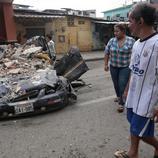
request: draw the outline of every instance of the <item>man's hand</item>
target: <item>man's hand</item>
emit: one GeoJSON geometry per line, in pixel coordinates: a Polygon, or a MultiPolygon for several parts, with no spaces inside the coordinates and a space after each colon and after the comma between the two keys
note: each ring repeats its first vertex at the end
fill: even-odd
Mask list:
{"type": "Polygon", "coordinates": [[[108,71],[109,69],[108,65],[105,65],[104,68],[105,71],[108,71]]]}
{"type": "Polygon", "coordinates": [[[109,60],[109,55],[107,54],[105,54],[104,59],[104,70],[107,71],[109,70],[108,62],[109,60]]]}
{"type": "Polygon", "coordinates": [[[154,111],[153,115],[154,113],[153,117],[155,122],[158,122],[158,107],[155,107],[154,111]]]}

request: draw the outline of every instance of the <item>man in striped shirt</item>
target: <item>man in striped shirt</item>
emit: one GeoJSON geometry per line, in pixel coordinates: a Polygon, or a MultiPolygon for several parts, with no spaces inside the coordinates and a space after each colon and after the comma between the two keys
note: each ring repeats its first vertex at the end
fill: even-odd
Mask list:
{"type": "Polygon", "coordinates": [[[131,63],[130,62],[131,75],[129,87],[128,94],[126,102],[127,114],[127,118],[130,124],[131,145],[128,152],[126,153],[123,151],[119,151],[115,153],[115,156],[119,158],[123,157],[130,158],[138,158],[138,154],[139,144],[140,140],[142,140],[146,143],[152,145],[155,149],[154,158],[158,158],[158,142],[154,135],[154,119],[158,117],[158,109],[156,109],[156,105],[158,105],[158,35],[155,31],[153,27],[156,17],[156,10],[150,4],[146,3],[137,3],[129,15],[129,28],[133,36],[140,37],[135,43],[132,50],[131,63]]]}

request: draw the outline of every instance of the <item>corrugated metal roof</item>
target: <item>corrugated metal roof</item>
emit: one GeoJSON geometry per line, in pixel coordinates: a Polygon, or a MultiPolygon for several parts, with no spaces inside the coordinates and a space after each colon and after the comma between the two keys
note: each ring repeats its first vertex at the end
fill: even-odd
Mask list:
{"type": "Polygon", "coordinates": [[[14,17],[19,18],[64,18],[65,16],[51,15],[39,15],[25,14],[27,15],[23,14],[14,14],[14,17]]]}

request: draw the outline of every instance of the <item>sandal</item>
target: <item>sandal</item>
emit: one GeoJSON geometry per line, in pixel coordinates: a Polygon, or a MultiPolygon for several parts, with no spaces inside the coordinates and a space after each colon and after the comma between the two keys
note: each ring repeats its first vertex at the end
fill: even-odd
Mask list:
{"type": "Polygon", "coordinates": [[[124,106],[119,106],[117,110],[120,114],[121,113],[124,111],[124,106]]]}
{"type": "Polygon", "coordinates": [[[119,150],[115,152],[114,155],[116,158],[129,158],[129,156],[128,156],[126,151],[122,150],[119,150]]]}
{"type": "Polygon", "coordinates": [[[119,100],[119,97],[118,97],[114,99],[114,102],[119,102],[120,98],[119,100]]]}

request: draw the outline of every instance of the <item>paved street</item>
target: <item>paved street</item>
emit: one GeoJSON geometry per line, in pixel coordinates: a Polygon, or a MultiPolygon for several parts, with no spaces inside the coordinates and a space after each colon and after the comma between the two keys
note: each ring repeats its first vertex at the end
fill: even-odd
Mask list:
{"type": "MultiPolygon", "coordinates": [[[[103,69],[103,61],[100,60],[87,63],[90,69],[90,70],[81,77],[87,84],[91,84],[91,87],[85,86],[77,90],[78,97],[78,101],[75,103],[59,111],[29,118],[17,119],[6,121],[0,121],[0,158],[113,158],[113,153],[118,149],[127,149],[129,136],[128,133],[128,122],[127,124],[125,113],[119,114],[116,111],[117,105],[113,101],[115,96],[111,80],[109,73],[105,73],[103,69]]],[[[152,148],[142,143],[141,146],[140,158],[148,158],[152,157],[152,148]]]]}

